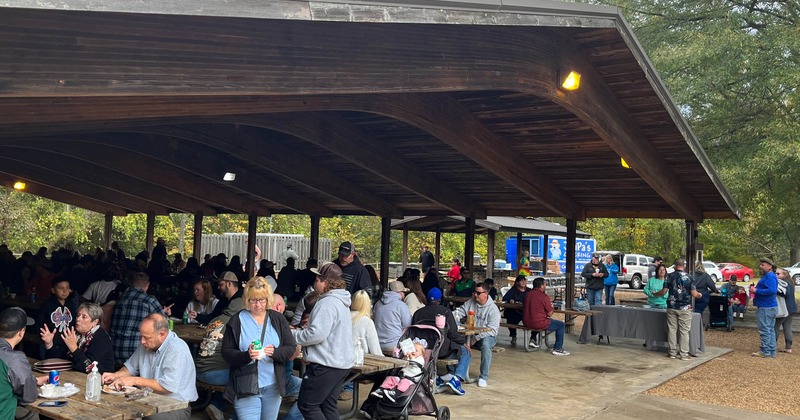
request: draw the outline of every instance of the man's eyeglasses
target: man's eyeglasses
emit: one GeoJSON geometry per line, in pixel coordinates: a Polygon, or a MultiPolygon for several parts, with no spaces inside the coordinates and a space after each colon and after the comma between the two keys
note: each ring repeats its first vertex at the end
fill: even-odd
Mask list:
{"type": "Polygon", "coordinates": [[[267,300],[266,298],[262,298],[260,299],[250,299],[247,301],[251,304],[257,304],[255,303],[264,304],[268,301],[267,300]]]}
{"type": "Polygon", "coordinates": [[[473,291],[473,294],[478,295],[480,295],[484,293],[489,293],[485,291],[473,291]]]}

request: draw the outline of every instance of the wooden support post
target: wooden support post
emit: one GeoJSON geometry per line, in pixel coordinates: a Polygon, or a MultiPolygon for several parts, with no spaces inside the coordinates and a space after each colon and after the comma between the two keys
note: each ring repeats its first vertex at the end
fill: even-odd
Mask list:
{"type": "Polygon", "coordinates": [[[246,269],[246,278],[249,279],[254,276],[254,269],[255,265],[254,261],[256,241],[257,223],[258,215],[254,212],[250,212],[248,216],[248,235],[246,255],[247,266],[246,269]]]}
{"type": "Polygon", "coordinates": [[[388,286],[389,270],[389,257],[390,245],[391,223],[391,216],[381,217],[381,230],[380,253],[380,282],[382,287],[385,288],[388,286]]]}
{"type": "Polygon", "coordinates": [[[465,254],[464,258],[465,258],[464,266],[468,268],[473,275],[473,277],[475,272],[474,265],[474,246],[475,224],[475,217],[465,217],[465,247],[464,252],[465,254]]]}
{"type": "MultiPolygon", "coordinates": [[[[566,222],[567,233],[566,248],[566,268],[565,276],[566,280],[565,305],[568,308],[572,308],[572,303],[574,300],[575,278],[576,266],[575,268],[576,246],[576,241],[577,221],[574,219],[567,219],[566,222]]],[[[572,333],[572,326],[567,326],[568,331],[565,332],[572,333]]]]}
{"type": "Polygon", "coordinates": [[[105,212],[104,229],[104,250],[108,251],[111,247],[112,239],[113,217],[113,212],[105,212]]]}
{"type": "MultiPolygon", "coordinates": [[[[493,278],[493,270],[495,255],[495,231],[490,229],[487,232],[487,259],[486,278],[493,278]]],[[[498,291],[501,284],[497,284],[498,291]]]]}
{"type": "Polygon", "coordinates": [[[310,244],[309,257],[314,259],[319,262],[319,249],[320,227],[320,215],[317,213],[315,213],[310,216],[311,227],[310,232],[310,244]]]}
{"type": "Polygon", "coordinates": [[[543,276],[547,274],[548,259],[549,243],[549,235],[545,234],[543,237],[543,241],[540,245],[541,249],[542,249],[541,254],[542,274],[543,276]]]}
{"type": "Polygon", "coordinates": [[[441,227],[438,223],[436,226],[435,245],[435,265],[438,271],[441,264],[441,227]]]}
{"type": "Polygon", "coordinates": [[[197,260],[199,264],[203,264],[202,257],[203,257],[202,250],[202,232],[203,218],[204,216],[202,211],[197,211],[194,216],[193,239],[193,255],[197,260]]]}
{"type": "Polygon", "coordinates": [[[148,263],[152,258],[152,253],[154,246],[154,233],[155,215],[155,211],[148,211],[146,215],[146,244],[145,248],[148,254],[148,263]]]}
{"type": "Polygon", "coordinates": [[[694,272],[694,265],[696,258],[696,241],[698,233],[697,228],[697,222],[692,220],[685,220],[686,228],[686,254],[685,258],[686,262],[686,273],[692,276],[694,272]]]}
{"type": "Polygon", "coordinates": [[[404,273],[408,264],[408,226],[404,224],[402,234],[402,256],[401,269],[404,273]]]}

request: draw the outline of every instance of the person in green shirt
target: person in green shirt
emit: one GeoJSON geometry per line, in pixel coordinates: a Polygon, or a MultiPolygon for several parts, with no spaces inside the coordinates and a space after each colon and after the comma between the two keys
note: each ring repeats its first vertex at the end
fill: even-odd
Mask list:
{"type": "Polygon", "coordinates": [[[461,278],[454,283],[454,288],[455,296],[464,297],[470,298],[475,288],[475,283],[472,279],[470,270],[466,267],[460,267],[460,274],[461,278]]]}
{"type": "Polygon", "coordinates": [[[661,309],[666,309],[666,304],[668,296],[668,289],[664,289],[664,284],[667,274],[667,268],[663,265],[659,265],[656,269],[656,275],[648,280],[647,284],[644,288],[644,292],[648,297],[648,303],[652,308],[661,309]]]}

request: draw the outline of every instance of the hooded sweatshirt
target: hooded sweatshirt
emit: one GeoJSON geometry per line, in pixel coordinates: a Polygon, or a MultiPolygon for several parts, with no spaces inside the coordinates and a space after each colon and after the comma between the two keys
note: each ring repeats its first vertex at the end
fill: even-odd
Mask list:
{"type": "Polygon", "coordinates": [[[351,302],[350,293],[344,289],[334,289],[322,295],[311,312],[307,329],[292,330],[297,344],[304,346],[304,361],[338,369],[351,369],[355,357],[351,315],[349,307],[351,302]]]}
{"type": "Polygon", "coordinates": [[[408,307],[403,301],[399,292],[385,291],[379,302],[376,303],[374,309],[374,320],[381,348],[385,350],[392,349],[396,346],[405,328],[411,324],[411,314],[408,307]]]}

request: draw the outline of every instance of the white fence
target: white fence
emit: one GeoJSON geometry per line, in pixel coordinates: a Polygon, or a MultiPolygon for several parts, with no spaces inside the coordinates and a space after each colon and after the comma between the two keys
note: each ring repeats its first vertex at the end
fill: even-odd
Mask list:
{"type": "MultiPolygon", "coordinates": [[[[302,235],[286,234],[256,234],[256,244],[262,252],[261,259],[266,259],[275,263],[275,272],[279,271],[285,264],[285,260],[282,260],[282,254],[286,249],[287,244],[291,243],[294,251],[298,254],[299,258],[295,266],[300,269],[305,268],[305,263],[309,257],[310,251],[310,239],[302,235]]],[[[244,233],[226,233],[221,235],[213,234],[202,234],[201,255],[209,254],[214,255],[224,253],[229,259],[235,255],[239,255],[243,264],[246,260],[247,240],[248,235],[244,233]]],[[[319,257],[321,261],[329,260],[332,253],[332,243],[330,239],[320,238],[319,243],[319,257]]]]}

